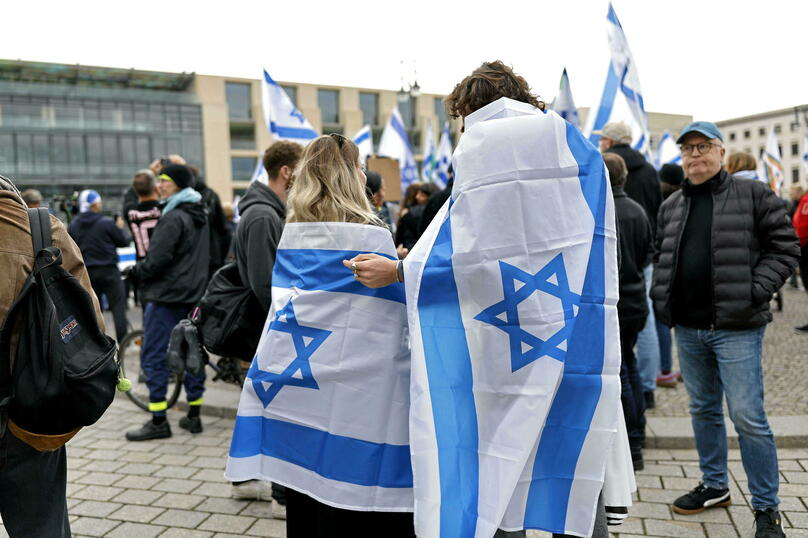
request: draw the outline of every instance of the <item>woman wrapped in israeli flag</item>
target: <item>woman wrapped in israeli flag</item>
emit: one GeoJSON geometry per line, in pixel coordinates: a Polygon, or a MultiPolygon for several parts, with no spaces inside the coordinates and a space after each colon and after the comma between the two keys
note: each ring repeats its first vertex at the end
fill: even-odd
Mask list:
{"type": "Polygon", "coordinates": [[[225,475],[231,481],[266,479],[287,487],[287,537],[358,536],[372,528],[387,536],[414,536],[412,477],[408,432],[410,358],[407,343],[405,293],[400,283],[373,290],[358,283],[352,270],[340,262],[369,252],[391,261],[397,257],[391,234],[374,213],[365,194],[365,181],[356,144],[340,135],[316,137],[304,150],[289,193],[287,221],[279,244],[272,279],[272,304],[257,351],[243,387],[225,475]]]}
{"type": "Polygon", "coordinates": [[[398,262],[365,253],[346,262],[356,267],[358,281],[370,286],[385,286],[396,280],[405,280],[412,348],[410,441],[415,482],[415,528],[418,536],[437,538],[501,536],[504,530],[524,537],[524,529],[541,529],[559,535],[606,536],[605,524],[596,526],[596,515],[605,520],[603,507],[628,507],[634,485],[620,405],[617,253],[614,208],[605,166],[599,153],[577,130],[532,95],[525,80],[499,61],[484,64],[456,86],[446,103],[452,117],[462,117],[464,133],[453,155],[455,178],[451,196],[404,261],[398,262]]]}

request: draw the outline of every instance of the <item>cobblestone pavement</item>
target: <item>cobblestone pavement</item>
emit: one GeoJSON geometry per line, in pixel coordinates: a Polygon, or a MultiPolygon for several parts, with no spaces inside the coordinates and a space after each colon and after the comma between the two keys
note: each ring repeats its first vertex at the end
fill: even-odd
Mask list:
{"type": "MultiPolygon", "coordinates": [[[[808,296],[804,291],[793,289],[787,284],[783,289],[785,309],[781,312],[773,311],[774,319],[767,327],[764,339],[764,359],[765,408],[770,416],[783,416],[808,415],[808,335],[797,335],[792,328],[808,323],[808,296]]],[[[675,389],[659,388],[655,391],[656,401],[656,409],[647,411],[648,416],[677,417],[689,417],[687,406],[688,400],[684,385],[680,382],[675,389]]],[[[674,345],[674,369],[678,369],[678,361],[675,356],[675,343],[674,345]]]]}
{"type": "MultiPolygon", "coordinates": [[[[146,537],[212,537],[259,536],[275,538],[285,537],[285,522],[272,519],[270,503],[234,500],[230,498],[230,485],[223,479],[223,469],[233,423],[231,419],[204,417],[205,432],[193,436],[178,427],[179,412],[171,411],[169,417],[174,435],[171,439],[138,443],[126,442],[124,432],[148,419],[148,415],[138,410],[125,398],[119,397],[98,425],[83,430],[68,446],[68,500],[72,529],[75,536],[146,537]]],[[[668,506],[671,500],[697,484],[699,474],[695,450],[646,450],[646,469],[637,475],[639,501],[630,511],[630,518],[620,529],[619,537],[637,535],[688,537],[751,536],[753,515],[745,504],[748,500],[746,481],[737,450],[730,450],[731,491],[735,506],[710,510],[695,516],[674,515],[668,506]]],[[[808,536],[808,449],[784,449],[780,452],[782,483],[780,493],[789,536],[808,536]]],[[[531,537],[546,537],[546,533],[530,532],[531,537]]],[[[0,536],[6,536],[0,526],[0,536]]]]}

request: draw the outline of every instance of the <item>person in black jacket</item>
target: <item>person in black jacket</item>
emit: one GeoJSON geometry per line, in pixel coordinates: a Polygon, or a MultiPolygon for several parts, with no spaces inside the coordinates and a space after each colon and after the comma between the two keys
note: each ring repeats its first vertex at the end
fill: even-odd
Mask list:
{"type": "Polygon", "coordinates": [[[444,189],[431,195],[424,208],[420,221],[419,235],[423,235],[431,222],[451,195],[453,184],[453,170],[450,164],[448,171],[448,181],[444,189]]]}
{"type": "Polygon", "coordinates": [[[226,220],[220,199],[217,193],[206,185],[205,178],[195,166],[188,166],[194,176],[194,188],[202,197],[201,202],[208,214],[210,238],[210,252],[209,275],[212,276],[224,263],[227,256],[230,239],[228,232],[226,220]]]}
{"type": "Polygon", "coordinates": [[[642,446],[645,425],[643,388],[639,376],[634,349],[639,334],[646,322],[648,308],[643,269],[652,259],[652,231],[644,210],[640,205],[628,197],[623,189],[627,174],[625,162],[618,154],[606,153],[603,158],[608,170],[614,199],[618,230],[620,255],[619,274],[619,300],[617,305],[619,321],[622,359],[620,373],[622,389],[621,400],[625,417],[634,470],[643,470],[642,446]]]}
{"type": "Polygon", "coordinates": [[[720,130],[711,122],[693,122],[678,137],[686,178],[682,190],[671,195],[660,208],[656,240],[656,263],[652,293],[657,318],[674,327],[680,364],[690,402],[690,410],[703,479],[695,489],[674,501],[673,510],[682,514],[693,514],[714,506],[730,505],[727,470],[727,438],[723,413],[723,400],[726,395],[729,413],[739,437],[742,462],[747,473],[757,537],[784,537],[778,511],[779,472],[775,444],[763,405],[762,342],[766,324],[772,319],[768,302],[793,271],[801,251],[781,200],[762,182],[731,177],[722,166],[725,151],[720,130]]]}
{"type": "Polygon", "coordinates": [[[68,229],[70,235],[79,247],[88,270],[92,286],[97,296],[106,295],[114,319],[116,338],[119,343],[127,333],[126,296],[118,265],[118,257],[116,249],[130,245],[130,239],[123,229],[125,223],[119,216],[117,222],[101,214],[102,202],[100,195],[95,190],[85,190],[80,193],[79,200],[80,213],[71,223],[68,229]]]}
{"type": "MultiPolygon", "coordinates": [[[[657,214],[662,201],[662,197],[657,172],[641,153],[630,146],[632,139],[631,129],[625,122],[613,122],[605,125],[600,133],[599,145],[602,153],[616,153],[624,159],[628,170],[628,175],[624,189],[626,194],[644,208],[652,229],[656,229],[657,214]]],[[[658,337],[656,333],[656,323],[649,299],[648,319],[637,340],[637,361],[644,392],[647,408],[654,408],[654,391],[656,387],[656,379],[660,369],[660,354],[658,337]]],[[[648,294],[652,277],[652,267],[650,263],[643,269],[648,294]]]]}
{"type": "MultiPolygon", "coordinates": [[[[171,429],[166,419],[168,371],[166,361],[166,351],[172,330],[204,293],[208,277],[209,253],[209,231],[207,214],[201,203],[201,195],[192,188],[193,175],[185,165],[169,165],[160,171],[158,189],[166,202],[160,219],[151,236],[151,243],[145,258],[132,268],[133,277],[141,284],[144,307],[144,338],[141,362],[150,394],[149,410],[153,413],[152,419],[139,429],[127,432],[126,439],[133,441],[171,437],[171,429]]],[[[204,374],[199,377],[186,373],[183,379],[189,406],[189,415],[180,420],[180,427],[194,433],[202,432],[202,425],[199,417],[204,389],[204,374]]]]}

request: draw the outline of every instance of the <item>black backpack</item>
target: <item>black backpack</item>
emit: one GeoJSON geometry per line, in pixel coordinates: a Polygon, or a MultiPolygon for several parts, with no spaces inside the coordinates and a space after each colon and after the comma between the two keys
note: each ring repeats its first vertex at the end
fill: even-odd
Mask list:
{"type": "Polygon", "coordinates": [[[100,330],[91,296],[74,276],[64,269],[60,250],[52,246],[50,220],[47,209],[28,209],[35,260],[33,268],[5,319],[0,332],[0,437],[4,434],[9,419],[17,427],[35,435],[63,435],[96,422],[110,405],[114,397],[119,374],[115,341],[100,330]],[[18,335],[16,350],[12,358],[12,335],[18,335]]]}
{"type": "Polygon", "coordinates": [[[252,290],[243,284],[236,263],[230,261],[214,273],[203,296],[192,313],[191,320],[196,325],[203,344],[212,353],[225,357],[234,357],[246,361],[252,360],[259,341],[266,316],[252,290]]]}

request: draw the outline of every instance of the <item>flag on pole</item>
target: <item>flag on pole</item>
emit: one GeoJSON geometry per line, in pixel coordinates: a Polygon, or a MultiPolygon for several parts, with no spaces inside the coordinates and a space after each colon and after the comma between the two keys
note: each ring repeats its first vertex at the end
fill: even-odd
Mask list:
{"type": "Polygon", "coordinates": [[[658,171],[664,164],[677,164],[681,165],[681,153],[678,148],[673,137],[671,135],[668,130],[665,130],[658,144],[657,153],[655,163],[658,171]]]}
{"type": "Polygon", "coordinates": [[[444,124],[436,154],[435,183],[443,189],[448,184],[449,176],[449,169],[452,163],[452,145],[449,125],[448,121],[444,124]]]}
{"type": "Polygon", "coordinates": [[[373,155],[373,145],[372,130],[370,125],[366,124],[355,134],[352,140],[358,147],[360,157],[365,163],[369,157],[373,155]]]}
{"type": "Polygon", "coordinates": [[[428,182],[434,182],[437,165],[437,149],[431,121],[428,121],[423,146],[423,156],[421,176],[423,181],[428,182]]]}
{"type": "Polygon", "coordinates": [[[632,147],[647,156],[650,156],[650,133],[636,64],[631,53],[624,31],[613,7],[610,2],[607,17],[608,38],[611,54],[611,58],[606,80],[599,105],[588,116],[584,132],[592,144],[596,144],[600,136],[592,132],[601,130],[606,123],[623,120],[631,126],[633,135],[632,147]]]}
{"type": "Polygon", "coordinates": [[[225,474],[230,481],[262,479],[288,486],[331,506],[355,510],[413,511],[412,475],[408,437],[409,395],[409,355],[406,336],[406,312],[404,290],[401,283],[373,290],[362,286],[341,262],[362,253],[374,253],[396,259],[396,252],[389,230],[382,227],[350,223],[290,223],[285,226],[278,248],[272,279],[272,303],[258,348],[243,386],[225,474]]]}
{"type": "Polygon", "coordinates": [[[559,93],[554,102],[552,109],[567,121],[577,128],[581,128],[577,107],[575,106],[566,69],[565,67],[561,77],[559,93]]]}
{"type": "Polygon", "coordinates": [[[776,195],[780,196],[785,174],[782,162],[777,138],[773,129],[769,129],[769,134],[764,152],[761,158],[763,165],[764,175],[760,178],[765,180],[776,195]]]}
{"type": "Polygon", "coordinates": [[[278,140],[291,140],[305,145],[312,139],[318,136],[311,125],[293,103],[281,86],[271,78],[267,71],[263,69],[262,88],[262,102],[265,122],[271,135],[278,140]]]}
{"type": "Polygon", "coordinates": [[[399,160],[402,193],[404,193],[409,185],[418,181],[418,172],[416,162],[410,144],[408,135],[398,108],[394,107],[390,117],[383,131],[377,154],[383,156],[399,160]]]}
{"type": "Polygon", "coordinates": [[[412,351],[411,417],[410,438],[415,483],[416,535],[439,537],[491,537],[498,527],[508,531],[529,528],[581,536],[591,535],[607,459],[615,445],[620,405],[617,253],[614,206],[605,167],[599,152],[570,124],[553,112],[544,113],[528,104],[502,98],[465,117],[465,132],[454,154],[455,178],[452,195],[404,261],[412,351]],[[495,219],[480,219],[481,214],[496,215],[495,219]]]}
{"type": "Polygon", "coordinates": [[[268,173],[263,165],[263,161],[260,156],[257,160],[256,165],[252,174],[250,182],[258,181],[264,184],[264,185],[268,185],[268,173]]]}
{"type": "Polygon", "coordinates": [[[803,162],[805,166],[806,173],[808,174],[808,134],[806,134],[804,139],[803,146],[803,155],[802,153],[803,162]]]}

